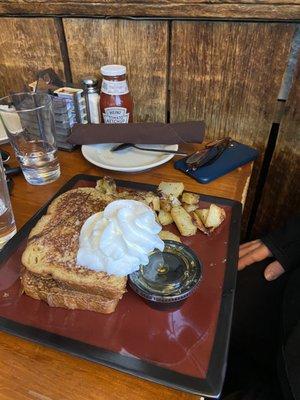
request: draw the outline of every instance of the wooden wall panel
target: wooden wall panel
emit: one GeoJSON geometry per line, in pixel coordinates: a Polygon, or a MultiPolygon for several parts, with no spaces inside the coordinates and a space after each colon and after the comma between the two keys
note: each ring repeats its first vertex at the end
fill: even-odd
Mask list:
{"type": "Polygon", "coordinates": [[[255,166],[246,207],[245,219],[247,219],[252,201],[257,180],[274,115],[276,109],[277,97],[286,65],[295,28],[292,24],[235,23],[225,22],[183,22],[177,21],[172,23],[171,66],[170,99],[171,121],[198,120],[203,120],[207,123],[206,138],[222,137],[228,135],[250,145],[254,145],[260,152],[260,157],[255,166]]]}
{"type": "Polygon", "coordinates": [[[171,58],[171,121],[180,121],[192,119],[204,119],[207,125],[207,136],[213,138],[229,134],[250,144],[255,144],[263,150],[270,130],[277,98],[286,64],[294,31],[293,25],[281,24],[238,23],[208,22],[173,22],[171,58]]]}
{"type": "Polygon", "coordinates": [[[127,66],[129,83],[135,104],[134,117],[135,121],[165,121],[166,113],[167,71],[168,47],[168,23],[160,21],[104,20],[100,19],[63,19],[72,73],[74,82],[79,82],[83,76],[93,74],[99,77],[101,66],[107,64],[123,64],[127,66]]]}
{"type": "Polygon", "coordinates": [[[14,91],[23,90],[24,84],[28,84],[36,79],[36,70],[52,67],[59,75],[64,80],[64,69],[57,32],[55,20],[51,18],[37,18],[33,19],[23,18],[0,18],[0,96],[4,96],[10,91],[14,91]]]}
{"type": "Polygon", "coordinates": [[[276,147],[270,165],[269,171],[258,210],[253,231],[254,236],[264,233],[274,228],[279,227],[289,218],[295,214],[300,212],[300,55],[298,61],[298,66],[293,85],[285,107],[285,113],[281,122],[276,147]]]}

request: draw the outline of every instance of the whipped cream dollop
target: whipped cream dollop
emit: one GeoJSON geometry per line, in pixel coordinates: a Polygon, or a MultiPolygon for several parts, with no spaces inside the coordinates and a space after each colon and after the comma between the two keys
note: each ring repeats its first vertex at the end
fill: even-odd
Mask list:
{"type": "Polygon", "coordinates": [[[139,269],[140,265],[147,265],[149,261],[148,254],[156,248],[162,251],[164,248],[164,242],[160,239],[158,235],[161,230],[161,226],[155,221],[155,214],[151,208],[141,202],[132,200],[116,200],[111,203],[101,212],[94,214],[86,220],[81,229],[79,240],[79,249],[77,255],[77,264],[96,271],[101,271],[111,274],[123,276],[127,275],[139,269]]]}

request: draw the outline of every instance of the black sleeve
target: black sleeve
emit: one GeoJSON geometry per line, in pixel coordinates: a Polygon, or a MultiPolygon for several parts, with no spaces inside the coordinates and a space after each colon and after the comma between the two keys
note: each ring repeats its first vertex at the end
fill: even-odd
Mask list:
{"type": "Polygon", "coordinates": [[[267,246],[276,260],[280,262],[280,263],[286,271],[294,269],[300,266],[300,214],[291,220],[281,229],[279,229],[267,235],[266,237],[262,238],[262,242],[267,246]]]}

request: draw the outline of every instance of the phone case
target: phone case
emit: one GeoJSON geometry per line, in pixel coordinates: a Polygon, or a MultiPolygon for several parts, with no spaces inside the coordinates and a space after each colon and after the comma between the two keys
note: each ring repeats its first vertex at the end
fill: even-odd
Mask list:
{"type": "Polygon", "coordinates": [[[257,158],[259,154],[257,150],[251,147],[235,141],[232,141],[232,144],[224,151],[220,157],[211,164],[206,166],[200,167],[194,171],[188,170],[187,164],[185,163],[185,159],[178,160],[174,164],[175,168],[182,171],[193,178],[200,183],[205,184],[210,182],[220,177],[249,162],[253,161],[257,158]]]}

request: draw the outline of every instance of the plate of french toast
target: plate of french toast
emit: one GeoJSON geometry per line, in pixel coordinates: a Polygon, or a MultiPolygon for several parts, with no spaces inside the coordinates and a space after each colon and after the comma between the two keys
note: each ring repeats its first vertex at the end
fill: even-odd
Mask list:
{"type": "Polygon", "coordinates": [[[241,208],[239,202],[188,192],[181,182],[162,182],[156,187],[150,185],[82,175],[78,175],[65,185],[52,200],[29,221],[6,246],[0,256],[0,329],[31,339],[124,371],[191,392],[211,395],[217,392],[222,384],[222,365],[226,360],[235,278],[241,208]],[[213,387],[207,382],[212,379],[216,380],[213,387]]]}
{"type": "Polygon", "coordinates": [[[178,235],[162,228],[175,223],[179,233],[184,237],[194,236],[198,230],[208,236],[222,224],[226,216],[225,209],[212,203],[209,208],[199,208],[200,195],[193,193],[185,192],[183,183],[177,182],[162,182],[159,186],[157,192],[118,190],[115,182],[107,176],[97,181],[96,187],[80,187],[63,193],[52,202],[47,211],[30,232],[26,248],[22,256],[21,286],[24,292],[34,299],[46,301],[49,306],[88,310],[103,313],[112,313],[126,290],[127,276],[137,270],[143,265],[146,269],[149,262],[149,254],[156,249],[164,250],[163,239],[182,242],[178,235]]]}

